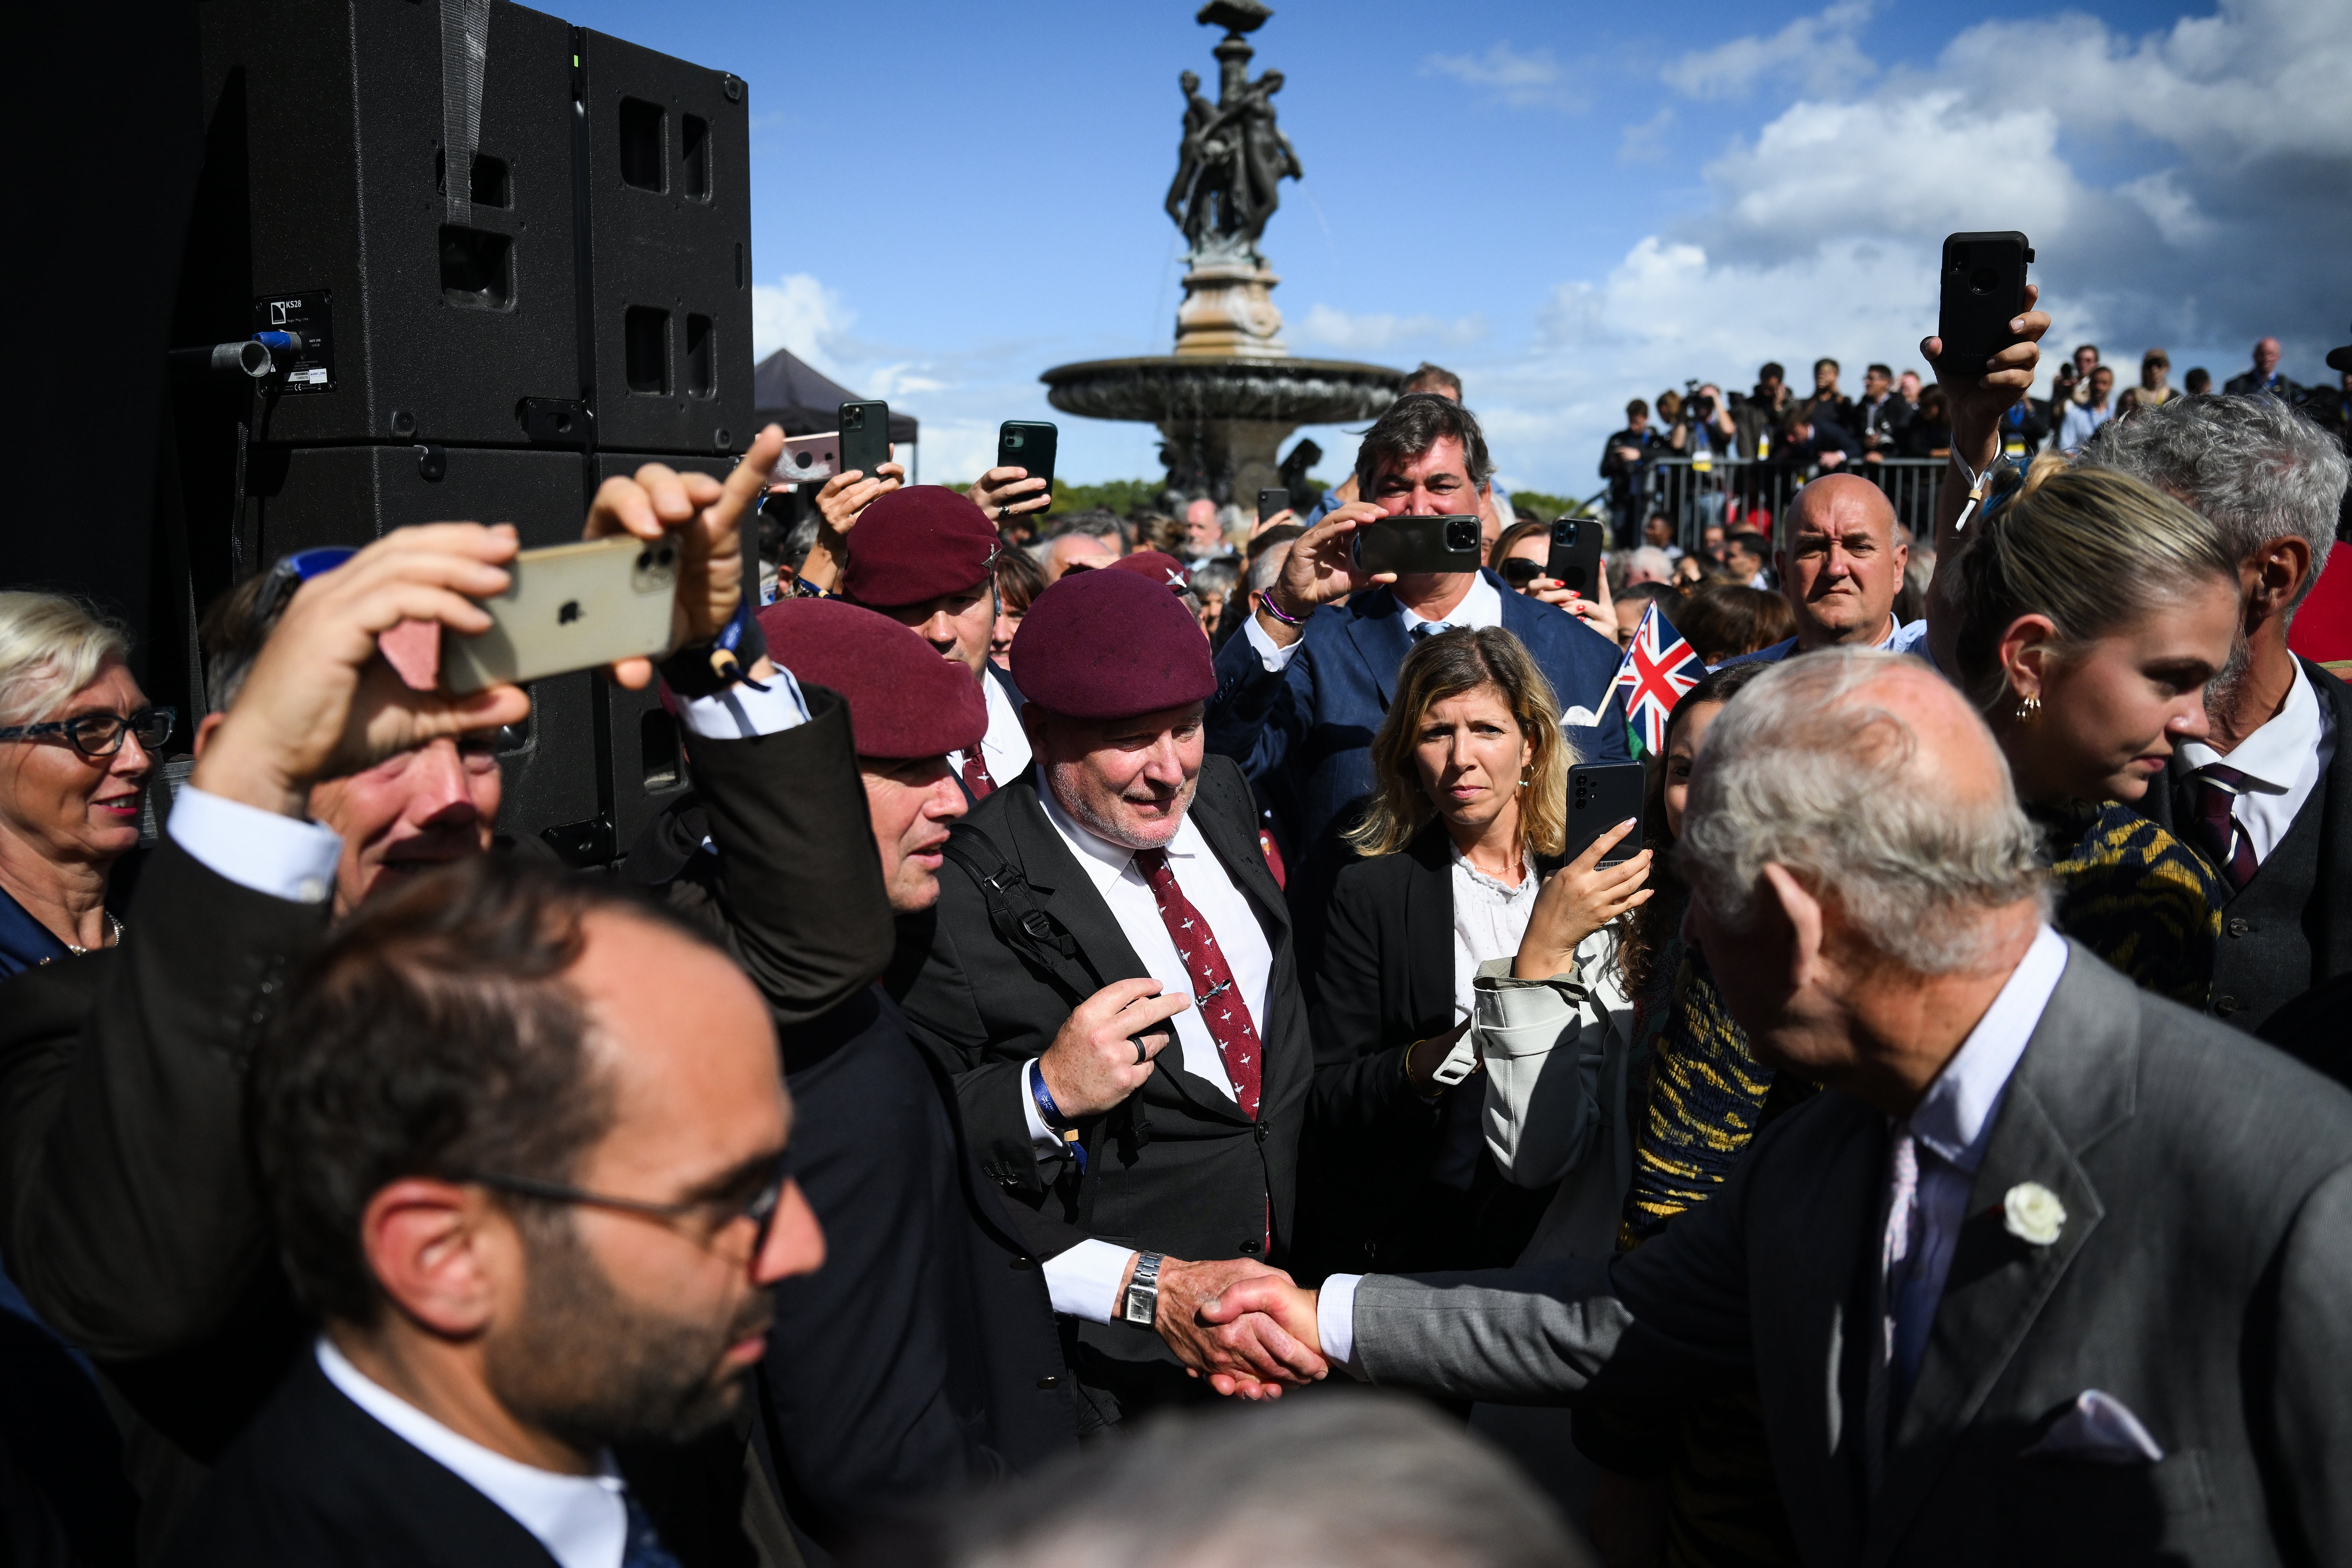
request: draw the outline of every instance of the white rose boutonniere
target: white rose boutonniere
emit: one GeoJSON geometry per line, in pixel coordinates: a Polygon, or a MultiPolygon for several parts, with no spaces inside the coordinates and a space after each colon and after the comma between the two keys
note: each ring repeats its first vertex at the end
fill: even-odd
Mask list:
{"type": "Polygon", "coordinates": [[[2059,1238],[2068,1215],[2058,1195],[2039,1183],[2029,1181],[2018,1184],[2008,1190],[2003,1200],[2004,1225],[2009,1233],[2037,1247],[2050,1246],[2059,1238]]]}

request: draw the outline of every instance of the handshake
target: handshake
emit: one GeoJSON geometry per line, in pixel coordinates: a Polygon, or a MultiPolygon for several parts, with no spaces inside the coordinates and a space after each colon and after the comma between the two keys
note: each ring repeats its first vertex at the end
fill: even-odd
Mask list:
{"type": "Polygon", "coordinates": [[[1284,1272],[1246,1258],[1187,1263],[1170,1258],[1162,1265],[1154,1328],[1193,1376],[1205,1376],[1218,1394],[1256,1401],[1277,1398],[1285,1386],[1302,1386],[1328,1376],[1330,1365],[1321,1352],[1318,1323],[1318,1292],[1301,1289],[1284,1272]]]}

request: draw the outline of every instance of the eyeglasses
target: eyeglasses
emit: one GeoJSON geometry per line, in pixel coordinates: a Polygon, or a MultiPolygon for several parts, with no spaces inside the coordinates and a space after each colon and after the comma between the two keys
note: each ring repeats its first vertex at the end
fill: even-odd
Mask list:
{"type": "Polygon", "coordinates": [[[94,760],[111,756],[120,751],[126,735],[135,734],[142,747],[151,752],[160,749],[172,733],[177,719],[174,708],[150,706],[126,715],[109,712],[88,713],[63,720],[0,728],[0,741],[32,741],[56,736],[64,738],[83,757],[94,760]]]}
{"type": "MultiPolygon", "coordinates": [[[[724,1205],[724,1201],[707,1198],[665,1203],[600,1194],[564,1184],[486,1172],[466,1172],[459,1176],[462,1181],[548,1202],[598,1207],[667,1220],[684,1219],[724,1205]]],[[[765,1247],[785,1184],[793,1178],[788,1156],[779,1159],[768,1177],[741,1205],[724,1215],[719,1229],[738,1219],[751,1219],[755,1228],[750,1257],[756,1259],[765,1247]]]]}
{"type": "Polygon", "coordinates": [[[1521,557],[1513,557],[1502,562],[1499,573],[1511,586],[1522,589],[1538,577],[1544,575],[1547,563],[1521,557]]]}

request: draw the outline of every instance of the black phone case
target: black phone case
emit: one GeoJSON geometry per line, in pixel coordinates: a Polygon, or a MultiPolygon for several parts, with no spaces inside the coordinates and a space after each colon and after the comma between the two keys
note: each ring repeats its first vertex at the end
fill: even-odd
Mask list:
{"type": "Polygon", "coordinates": [[[1269,518],[1288,508],[1291,503],[1287,489],[1260,489],[1257,497],[1257,521],[1263,523],[1269,518]]]}
{"type": "MultiPolygon", "coordinates": [[[[1050,495],[1057,451],[1058,427],[1050,422],[1007,421],[1001,425],[997,467],[1022,467],[1031,478],[1043,478],[1047,481],[1045,493],[1050,495]]],[[[1028,493],[1016,500],[1033,499],[1028,493]]]]}
{"type": "Polygon", "coordinates": [[[867,479],[875,477],[880,465],[889,460],[889,421],[887,402],[875,401],[842,403],[837,411],[842,471],[857,470],[867,479]]]}
{"type": "Polygon", "coordinates": [[[1586,851],[1595,840],[1616,825],[1632,817],[1635,826],[1599,864],[1603,867],[1617,865],[1638,855],[1643,847],[1643,805],[1647,764],[1638,762],[1577,764],[1570,769],[1564,860],[1573,861],[1586,851]]]}
{"type": "Polygon", "coordinates": [[[2019,231],[1951,234],[1944,241],[1938,329],[1944,353],[1937,367],[1958,376],[1981,375],[1986,360],[2018,341],[2008,323],[2024,310],[2028,265],[2033,254],[2027,236],[2019,231]]]}
{"type": "Polygon", "coordinates": [[[1365,572],[1406,574],[1472,572],[1483,565],[1483,546],[1478,520],[1474,516],[1398,517],[1366,524],[1353,536],[1356,564],[1365,572]]]}
{"type": "Polygon", "coordinates": [[[1597,598],[1595,584],[1605,542],[1603,524],[1597,519],[1561,518],[1554,523],[1545,574],[1586,598],[1597,598]]]}

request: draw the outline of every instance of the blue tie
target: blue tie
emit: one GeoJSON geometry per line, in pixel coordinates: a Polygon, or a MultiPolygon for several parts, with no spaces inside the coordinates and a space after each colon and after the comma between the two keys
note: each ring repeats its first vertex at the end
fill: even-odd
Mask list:
{"type": "Polygon", "coordinates": [[[1423,621],[1414,626],[1412,630],[1412,636],[1416,641],[1451,629],[1450,623],[1423,621]]]}
{"type": "Polygon", "coordinates": [[[652,1522],[632,1493],[624,1492],[626,1509],[627,1534],[621,1568],[680,1568],[678,1562],[663,1544],[652,1522]]]}

